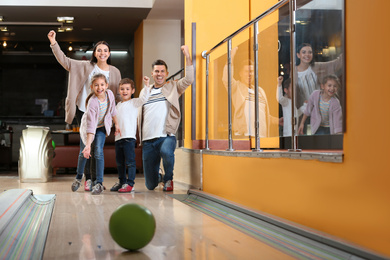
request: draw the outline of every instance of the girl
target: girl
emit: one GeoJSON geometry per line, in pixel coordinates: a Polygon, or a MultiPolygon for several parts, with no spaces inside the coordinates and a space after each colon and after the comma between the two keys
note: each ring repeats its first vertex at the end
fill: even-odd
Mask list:
{"type": "Polygon", "coordinates": [[[317,134],[335,134],[342,133],[342,111],[340,103],[336,96],[340,85],[339,79],[334,75],[325,76],[321,85],[321,91],[318,90],[314,91],[310,97],[299,128],[299,134],[303,134],[304,124],[306,120],[310,115],[311,119],[311,127],[312,133],[317,134]]]}
{"type": "Polygon", "coordinates": [[[119,84],[119,91],[122,101],[118,103],[116,107],[117,111],[117,118],[121,131],[121,135],[115,137],[115,142],[116,160],[118,172],[119,183],[114,184],[110,191],[117,191],[121,193],[130,192],[133,190],[136,173],[135,148],[136,140],[138,109],[140,107],[149,99],[151,87],[149,84],[149,78],[145,76],[144,78],[145,90],[141,92],[140,98],[131,98],[135,91],[135,85],[132,79],[126,78],[122,79],[119,84]],[[128,178],[126,178],[126,174],[128,174],[128,178]]]}
{"type": "MultiPolygon", "coordinates": [[[[113,121],[115,125],[115,135],[120,134],[120,129],[117,122],[115,102],[115,98],[112,91],[108,89],[108,83],[104,74],[96,74],[92,76],[91,83],[91,87],[92,93],[87,97],[86,102],[87,109],[81,120],[80,132],[82,153],[86,159],[90,158],[91,150],[91,142],[95,142],[94,151],[96,162],[96,185],[93,186],[91,194],[96,195],[100,194],[103,190],[104,155],[103,150],[105,139],[110,133],[113,121]]],[[[81,186],[82,171],[87,160],[79,161],[76,178],[72,186],[72,190],[75,191],[81,186]]]]}
{"type": "Polygon", "coordinates": [[[297,102],[297,107],[301,107],[307,101],[314,90],[318,90],[319,88],[318,82],[321,82],[323,77],[330,74],[334,74],[341,69],[343,64],[342,55],[334,60],[326,62],[314,62],[313,55],[313,51],[312,46],[308,43],[302,43],[297,49],[297,67],[296,65],[297,73],[297,92],[296,96],[297,102]]]}
{"type": "MultiPolygon", "coordinates": [[[[94,46],[93,53],[90,61],[82,60],[75,60],[67,57],[61,50],[58,43],[56,41],[56,34],[53,30],[48,33],[48,37],[52,51],[58,61],[69,73],[68,90],[65,105],[65,122],[71,124],[76,114],[77,125],[80,125],[82,116],[86,110],[85,100],[90,92],[89,83],[93,74],[101,73],[105,75],[115,96],[117,92],[117,87],[121,78],[120,70],[110,64],[110,48],[107,42],[101,41],[94,46]]],[[[84,189],[89,192],[91,185],[90,163],[89,160],[86,164],[84,175],[85,173],[86,180],[84,184],[84,189]]],[[[94,179],[95,177],[94,160],[92,157],[92,167],[91,171],[94,179]]],[[[83,156],[80,150],[79,158],[83,156]]]]}

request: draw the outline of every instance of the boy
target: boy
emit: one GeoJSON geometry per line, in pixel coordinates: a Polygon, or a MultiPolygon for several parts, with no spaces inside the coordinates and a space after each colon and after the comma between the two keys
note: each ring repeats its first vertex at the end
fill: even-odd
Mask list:
{"type": "Polygon", "coordinates": [[[119,183],[114,184],[110,191],[117,191],[121,193],[131,192],[133,189],[136,172],[135,149],[136,140],[137,120],[138,108],[142,106],[148,99],[150,94],[149,77],[144,77],[145,88],[139,98],[132,98],[135,91],[135,85],[132,79],[126,78],[122,79],[119,84],[119,91],[122,101],[118,103],[116,107],[117,111],[117,118],[119,126],[121,130],[121,136],[115,136],[115,142],[116,160],[118,172],[119,183]],[[126,171],[128,175],[126,179],[126,171]]]}

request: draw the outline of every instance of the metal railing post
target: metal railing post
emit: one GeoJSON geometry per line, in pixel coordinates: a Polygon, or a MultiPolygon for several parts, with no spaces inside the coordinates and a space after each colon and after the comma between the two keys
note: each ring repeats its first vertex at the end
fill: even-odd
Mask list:
{"type": "Polygon", "coordinates": [[[291,62],[290,71],[291,85],[292,83],[291,94],[291,116],[292,114],[291,122],[292,126],[291,143],[291,147],[288,151],[296,152],[301,150],[297,148],[298,144],[296,129],[295,124],[296,119],[295,118],[295,114],[296,94],[295,96],[296,90],[295,80],[296,78],[296,36],[296,21],[295,17],[296,7],[296,0],[290,0],[289,4],[290,14],[290,58],[291,62]]]}
{"type": "Polygon", "coordinates": [[[209,145],[209,55],[206,55],[207,51],[203,51],[202,53],[202,57],[206,59],[206,98],[205,117],[205,148],[206,150],[210,150],[209,145]]]}
{"type": "Polygon", "coordinates": [[[230,38],[227,43],[228,51],[227,56],[228,54],[227,60],[228,58],[227,64],[228,62],[228,68],[227,66],[228,72],[228,133],[229,141],[228,139],[229,145],[229,149],[228,147],[227,151],[234,151],[232,141],[232,101],[231,103],[232,97],[232,90],[231,92],[232,84],[232,72],[231,65],[232,67],[231,61],[231,57],[232,41],[230,38]]]}
{"type": "Polygon", "coordinates": [[[258,152],[262,151],[260,148],[259,126],[259,90],[258,65],[258,40],[257,36],[258,26],[258,21],[253,24],[254,31],[253,35],[254,41],[253,40],[254,61],[254,71],[255,75],[254,82],[255,102],[255,147],[253,150],[254,152],[258,152]]]}

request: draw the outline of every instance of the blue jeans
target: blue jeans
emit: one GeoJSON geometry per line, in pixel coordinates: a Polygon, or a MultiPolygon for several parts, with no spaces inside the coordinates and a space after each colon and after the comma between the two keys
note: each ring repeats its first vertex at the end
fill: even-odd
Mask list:
{"type": "MultiPolygon", "coordinates": [[[[77,171],[76,179],[82,179],[84,173],[86,177],[86,179],[90,179],[91,174],[90,173],[90,166],[92,158],[88,159],[86,159],[82,153],[85,147],[84,142],[83,144],[81,137],[80,140],[80,152],[79,152],[77,168],[76,173],[77,171]]],[[[93,145],[91,145],[91,149],[93,149],[93,145]]]]}
{"type": "Polygon", "coordinates": [[[118,177],[121,185],[126,183],[131,186],[134,186],[134,182],[136,174],[135,148],[136,139],[131,138],[126,138],[116,141],[115,144],[116,160],[118,172],[118,177]],[[126,180],[126,168],[128,173],[128,177],[126,180]]]}
{"type": "Polygon", "coordinates": [[[100,183],[101,184],[103,183],[104,165],[104,154],[103,149],[105,142],[106,136],[106,132],[105,127],[101,127],[96,129],[95,137],[94,139],[95,145],[94,154],[96,161],[96,183],[100,183]]]}
{"type": "MultiPolygon", "coordinates": [[[[81,179],[83,174],[85,175],[85,179],[88,180],[88,179],[92,179],[92,181],[95,181],[96,177],[96,168],[95,166],[96,164],[94,156],[94,141],[91,145],[91,158],[89,159],[85,159],[82,153],[81,153],[84,148],[81,149],[79,155],[78,159],[77,174],[76,179],[81,179]],[[85,168],[80,168],[79,165],[85,165],[85,168]],[[86,162],[83,162],[84,159],[87,160],[86,162]]],[[[81,125],[81,120],[84,113],[84,112],[80,111],[76,105],[76,120],[79,126],[81,125]]],[[[82,141],[80,137],[80,139],[80,149],[81,147],[81,145],[82,141]]]]}
{"type": "Polygon", "coordinates": [[[317,130],[315,134],[316,135],[330,135],[330,127],[322,127],[320,126],[317,130]]]}
{"type": "MultiPolygon", "coordinates": [[[[92,142],[96,145],[91,145],[91,150],[94,149],[94,152],[90,154],[93,154],[96,164],[96,183],[100,183],[101,184],[103,183],[104,163],[104,154],[103,149],[105,141],[106,136],[106,132],[104,127],[101,127],[96,129],[95,137],[94,138],[94,142],[92,142]]],[[[82,153],[83,149],[85,148],[85,144],[83,143],[81,139],[80,140],[80,151],[78,161],[77,172],[76,179],[81,179],[83,174],[83,169],[88,167],[89,168],[90,161],[94,162],[93,161],[92,158],[88,159],[86,159],[82,153]]]]}
{"type": "Polygon", "coordinates": [[[158,186],[159,180],[159,171],[161,159],[163,160],[163,165],[165,174],[164,177],[164,182],[168,181],[173,179],[173,172],[175,157],[174,153],[176,146],[176,136],[167,136],[144,141],[143,142],[142,155],[143,153],[143,164],[145,179],[145,183],[146,187],[150,190],[154,190],[158,186]]]}

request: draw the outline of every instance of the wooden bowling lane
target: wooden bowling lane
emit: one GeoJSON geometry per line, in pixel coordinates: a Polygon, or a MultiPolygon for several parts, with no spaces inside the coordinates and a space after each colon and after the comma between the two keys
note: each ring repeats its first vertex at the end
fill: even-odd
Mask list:
{"type": "MultiPolygon", "coordinates": [[[[56,201],[47,239],[45,251],[43,259],[128,259],[183,259],[294,259],[287,255],[260,241],[248,236],[241,232],[179,201],[172,198],[159,187],[154,191],[149,191],[145,188],[144,180],[141,176],[137,176],[134,194],[120,194],[106,191],[101,195],[93,195],[89,192],[84,192],[82,187],[76,192],[72,192],[70,188],[73,178],[57,176],[47,183],[20,183],[18,177],[0,177],[0,189],[23,188],[32,189],[35,194],[56,194],[56,201]],[[145,206],[151,210],[156,220],[156,229],[155,236],[149,244],[137,252],[129,252],[119,247],[111,238],[108,228],[108,221],[113,211],[120,205],[125,203],[137,203],[145,206]]],[[[189,188],[176,182],[174,194],[185,194],[189,188]]],[[[114,175],[106,176],[104,184],[108,190],[117,180],[114,175]]]]}

